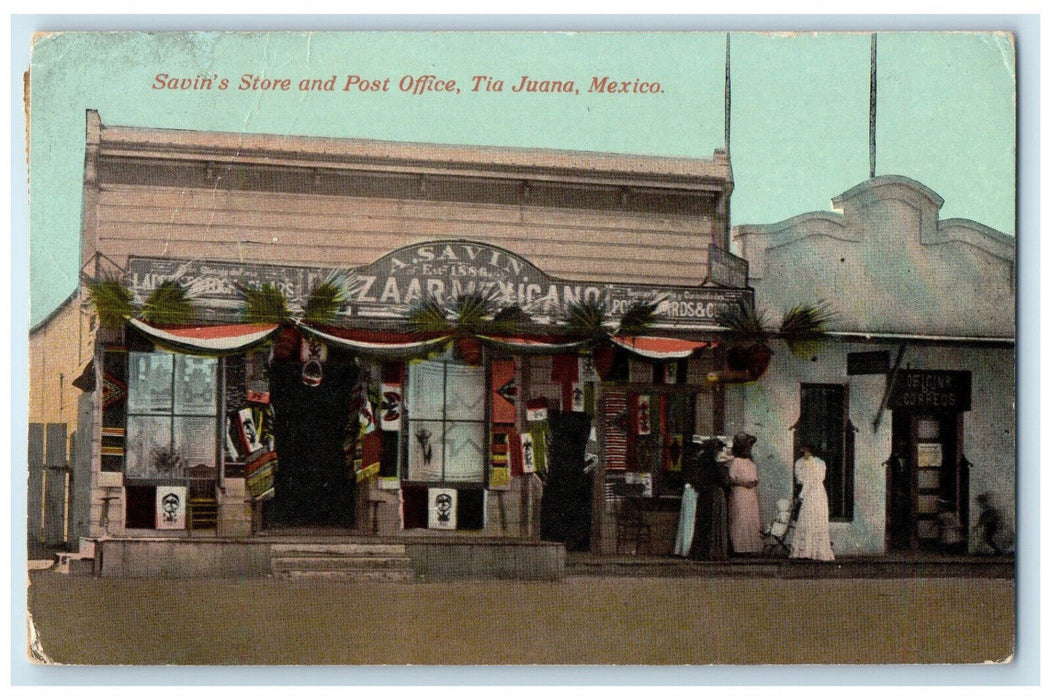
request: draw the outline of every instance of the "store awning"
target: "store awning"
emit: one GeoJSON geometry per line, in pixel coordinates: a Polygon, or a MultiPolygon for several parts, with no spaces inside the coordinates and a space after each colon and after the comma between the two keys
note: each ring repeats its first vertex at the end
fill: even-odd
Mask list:
{"type": "Polygon", "coordinates": [[[280,326],[276,324],[245,324],[158,328],[138,319],[131,318],[127,322],[161,348],[191,354],[213,356],[222,356],[244,352],[264,343],[276,333],[280,326]]]}
{"type": "Polygon", "coordinates": [[[478,338],[481,343],[492,350],[508,354],[527,355],[548,355],[571,354],[580,352],[587,344],[583,341],[553,342],[551,340],[533,337],[513,336],[479,336],[478,338]]]}
{"type": "Polygon", "coordinates": [[[344,349],[364,357],[391,361],[406,360],[441,352],[452,339],[449,334],[426,338],[421,338],[417,335],[393,332],[357,331],[346,329],[321,330],[299,322],[296,327],[306,335],[313,337],[332,347],[344,349]]]}
{"type": "Polygon", "coordinates": [[[687,358],[695,352],[708,347],[714,347],[717,343],[705,341],[693,341],[673,338],[650,336],[618,336],[612,336],[612,340],[615,345],[636,355],[649,359],[668,361],[687,358]]]}
{"type": "MultiPolygon", "coordinates": [[[[171,350],[193,354],[219,356],[243,352],[270,340],[280,328],[279,324],[243,324],[184,327],[157,327],[137,319],[129,319],[129,324],[159,346],[171,350]]],[[[436,334],[426,337],[418,334],[384,330],[317,327],[297,322],[296,328],[305,335],[315,338],[335,348],[340,348],[364,357],[390,361],[408,360],[440,352],[455,338],[450,334],[436,334]]],[[[713,342],[654,336],[618,336],[610,337],[614,345],[630,353],[647,359],[665,361],[683,359],[702,349],[716,346],[713,342]]],[[[479,335],[478,340],[493,351],[514,355],[554,355],[579,353],[585,350],[588,342],[580,340],[567,341],[552,337],[519,335],[515,336],[479,335]]]]}

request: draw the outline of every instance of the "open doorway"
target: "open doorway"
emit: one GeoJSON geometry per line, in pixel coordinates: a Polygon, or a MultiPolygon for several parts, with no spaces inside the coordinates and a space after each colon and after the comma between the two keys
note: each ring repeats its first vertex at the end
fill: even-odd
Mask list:
{"type": "Polygon", "coordinates": [[[270,399],[274,409],[274,438],[278,461],[274,482],[274,497],[269,507],[269,517],[264,517],[264,526],[283,527],[327,526],[351,528],[355,523],[355,479],[346,459],[344,445],[352,390],[358,379],[358,368],[348,359],[330,357],[316,386],[304,380],[302,363],[277,361],[270,366],[270,399]]]}
{"type": "Polygon", "coordinates": [[[910,411],[898,409],[893,412],[892,433],[893,455],[889,465],[887,530],[888,548],[892,550],[921,550],[936,551],[942,549],[941,515],[945,513],[953,514],[956,522],[968,523],[969,473],[962,451],[963,413],[952,411],[910,411]]]}

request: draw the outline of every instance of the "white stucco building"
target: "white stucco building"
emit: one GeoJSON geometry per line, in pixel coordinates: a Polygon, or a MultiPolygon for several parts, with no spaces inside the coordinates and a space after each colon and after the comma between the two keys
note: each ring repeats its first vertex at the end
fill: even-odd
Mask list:
{"type": "Polygon", "coordinates": [[[970,551],[984,551],[977,531],[978,495],[988,494],[1010,524],[1014,522],[1016,472],[1015,397],[1015,238],[966,219],[938,219],[943,199],[922,184],[905,177],[889,175],[870,179],[833,199],[833,211],[805,213],[775,224],[736,226],[733,235],[739,254],[747,259],[757,307],[776,317],[790,306],[828,301],[836,315],[831,328],[835,340],[811,357],[796,357],[778,342],[768,371],[759,381],[727,389],[729,427],[756,434],[764,518],[772,517],[776,500],[791,494],[794,457],[802,441],[813,442],[827,462],[832,535],[837,555],[944,549],[942,523],[956,515],[962,523],[970,551]]]}

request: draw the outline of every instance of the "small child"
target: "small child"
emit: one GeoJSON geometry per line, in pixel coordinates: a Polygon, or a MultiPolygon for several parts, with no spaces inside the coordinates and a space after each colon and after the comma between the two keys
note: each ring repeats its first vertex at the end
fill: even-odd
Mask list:
{"type": "Polygon", "coordinates": [[[1002,514],[991,504],[991,497],[989,493],[983,493],[975,499],[981,510],[977,522],[983,541],[992,551],[996,555],[1002,555],[1003,551],[997,541],[1003,527],[1002,514]]]}

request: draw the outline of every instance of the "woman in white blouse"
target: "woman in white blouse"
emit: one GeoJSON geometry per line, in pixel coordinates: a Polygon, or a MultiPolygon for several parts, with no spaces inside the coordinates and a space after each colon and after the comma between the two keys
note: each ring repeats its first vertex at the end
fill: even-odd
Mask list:
{"type": "Polygon", "coordinates": [[[824,483],[826,472],[826,465],[824,461],[813,454],[812,445],[804,444],[801,449],[802,456],[795,464],[795,479],[803,486],[799,495],[802,502],[794,535],[791,557],[830,561],[834,559],[829,532],[829,512],[828,501],[824,483]]]}

